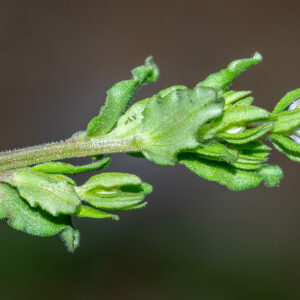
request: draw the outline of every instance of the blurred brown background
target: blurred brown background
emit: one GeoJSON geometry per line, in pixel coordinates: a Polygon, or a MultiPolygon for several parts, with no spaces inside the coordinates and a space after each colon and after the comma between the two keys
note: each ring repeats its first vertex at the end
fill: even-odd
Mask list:
{"type": "MultiPolygon", "coordinates": [[[[158,83],[146,87],[138,94],[138,98],[146,97],[163,88],[175,84],[185,84],[192,86],[208,74],[221,68],[235,58],[250,56],[257,50],[264,54],[264,62],[249,71],[236,81],[235,89],[253,89],[257,104],[270,110],[287,91],[300,87],[300,1],[223,1],[219,0],[201,1],[94,1],[0,0],[0,118],[1,150],[66,138],[75,131],[84,129],[90,118],[96,115],[105,98],[105,91],[116,81],[129,78],[129,71],[135,66],[141,64],[147,55],[153,54],[161,70],[161,77],[158,83]]],[[[75,254],[69,255],[57,238],[41,239],[14,231],[4,224],[0,225],[0,299],[213,299],[300,299],[300,232],[299,165],[290,162],[280,154],[274,153],[270,160],[283,166],[286,175],[279,188],[268,189],[263,186],[256,189],[237,193],[229,191],[214,183],[206,182],[182,167],[159,167],[150,162],[115,154],[110,170],[133,172],[154,185],[155,190],[149,198],[149,207],[139,211],[122,213],[120,222],[80,220],[76,222],[82,234],[81,246],[75,254]]],[[[83,182],[87,177],[81,176],[78,181],[83,182]]]]}

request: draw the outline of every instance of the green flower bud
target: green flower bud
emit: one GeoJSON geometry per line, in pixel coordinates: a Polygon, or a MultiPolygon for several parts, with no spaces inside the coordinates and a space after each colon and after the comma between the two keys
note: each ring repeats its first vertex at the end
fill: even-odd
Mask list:
{"type": "Polygon", "coordinates": [[[152,189],[151,185],[142,182],[140,178],[134,175],[125,173],[101,173],[103,174],[96,175],[92,177],[83,185],[77,188],[76,187],[78,195],[84,200],[90,204],[98,208],[110,210],[121,210],[134,209],[140,207],[145,195],[151,193],[152,189]]]}

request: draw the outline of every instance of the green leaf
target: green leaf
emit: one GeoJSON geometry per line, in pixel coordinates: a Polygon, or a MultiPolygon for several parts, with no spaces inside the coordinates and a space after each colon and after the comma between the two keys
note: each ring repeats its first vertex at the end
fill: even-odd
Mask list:
{"type": "Polygon", "coordinates": [[[215,90],[201,87],[198,87],[192,90],[188,89],[176,90],[162,98],[156,96],[149,102],[144,111],[144,118],[140,127],[140,131],[136,136],[136,146],[144,155],[148,159],[162,165],[173,165],[175,162],[174,156],[179,150],[194,148],[199,145],[196,135],[198,128],[207,122],[221,115],[223,108],[223,101],[217,99],[215,90]]]}
{"type": "Polygon", "coordinates": [[[81,199],[98,208],[101,208],[107,210],[123,210],[130,209],[141,203],[146,195],[152,192],[152,188],[151,185],[142,182],[140,178],[134,175],[125,173],[102,173],[92,177],[83,185],[77,188],[77,193],[80,195],[81,199]]]}
{"type": "Polygon", "coordinates": [[[279,151],[283,153],[290,159],[293,161],[300,162],[300,145],[294,141],[290,138],[285,136],[276,134],[272,134],[271,137],[272,142],[275,148],[279,151]]]}
{"type": "Polygon", "coordinates": [[[216,119],[210,123],[204,126],[198,131],[198,135],[200,139],[208,139],[213,137],[219,133],[223,132],[234,126],[242,126],[252,122],[259,121],[269,120],[270,117],[269,112],[264,109],[254,106],[232,106],[227,108],[224,112],[221,117],[216,119]]]}
{"type": "Polygon", "coordinates": [[[134,135],[140,131],[140,128],[143,122],[144,117],[143,113],[146,107],[150,102],[152,98],[148,98],[137,102],[131,106],[119,120],[115,129],[110,132],[107,136],[107,137],[118,138],[126,137],[134,135]]]}
{"type": "MultiPolygon", "coordinates": [[[[70,216],[62,215],[54,217],[43,210],[39,208],[32,208],[25,200],[21,198],[16,189],[5,183],[0,183],[0,219],[7,219],[8,224],[13,228],[27,233],[33,235],[45,237],[59,234],[63,236],[77,232],[72,225],[70,216]]],[[[68,249],[74,249],[76,246],[68,241],[68,249]]]]}
{"type": "Polygon", "coordinates": [[[103,135],[109,133],[113,128],[127,107],[137,91],[142,85],[158,80],[159,71],[155,63],[153,62],[152,57],[148,57],[145,62],[145,65],[136,68],[132,70],[133,79],[119,82],[107,91],[107,96],[105,106],[102,107],[99,115],[91,120],[91,121],[88,125],[87,132],[87,136],[91,137],[95,137],[103,135]]]}
{"type": "Polygon", "coordinates": [[[159,92],[159,93],[150,98],[144,99],[139,101],[135,103],[122,115],[117,124],[116,128],[111,131],[106,137],[119,138],[132,136],[140,131],[144,118],[144,111],[146,107],[154,98],[158,97],[163,98],[174,92],[187,89],[186,87],[181,85],[172,86],[159,92]]]}
{"type": "Polygon", "coordinates": [[[235,144],[248,143],[248,142],[256,140],[264,135],[273,128],[274,123],[272,122],[267,122],[259,126],[237,133],[233,134],[224,132],[225,133],[220,133],[219,136],[227,142],[230,143],[235,144]]]}
{"type": "Polygon", "coordinates": [[[80,166],[75,166],[67,163],[59,162],[49,162],[40,164],[33,167],[32,170],[33,170],[49,174],[76,174],[97,170],[104,168],[108,166],[112,158],[108,157],[103,159],[102,159],[92,163],[80,166]]]}
{"type": "Polygon", "coordinates": [[[263,171],[261,175],[260,171],[241,170],[227,164],[228,163],[216,162],[202,159],[192,154],[180,154],[179,158],[179,162],[184,165],[199,176],[207,180],[217,182],[222,185],[224,185],[229,189],[235,191],[239,191],[257,187],[264,179],[267,186],[271,186],[271,184],[277,184],[282,176],[282,172],[280,175],[277,168],[276,172],[268,169],[263,171]]]}
{"type": "Polygon", "coordinates": [[[277,133],[281,133],[290,132],[295,128],[300,126],[300,108],[299,108],[289,111],[284,111],[280,113],[278,113],[277,117],[277,121],[276,121],[273,129],[272,132],[277,133]]]}
{"type": "Polygon", "coordinates": [[[71,214],[75,212],[80,202],[80,200],[73,186],[60,176],[48,174],[28,169],[22,169],[16,173],[16,175],[11,179],[9,183],[16,187],[23,198],[33,207],[39,206],[51,214],[55,216],[59,214],[71,214]]]}
{"type": "Polygon", "coordinates": [[[229,88],[231,84],[239,75],[245,71],[250,67],[257,64],[262,61],[262,57],[260,53],[255,53],[252,58],[239,59],[231,62],[226,69],[223,69],[216,73],[209,75],[206,79],[196,85],[198,86],[207,87],[212,87],[218,91],[222,91],[221,90],[225,91],[229,88]]]}
{"type": "Polygon", "coordinates": [[[278,113],[284,111],[296,100],[300,98],[300,89],[296,89],[296,90],[291,91],[286,94],[279,102],[276,106],[273,111],[273,113],[278,113]]]}
{"type": "Polygon", "coordinates": [[[109,218],[114,220],[118,222],[119,218],[117,215],[107,213],[96,209],[92,207],[81,205],[78,209],[74,215],[75,216],[80,217],[84,217],[100,219],[109,218]]]}

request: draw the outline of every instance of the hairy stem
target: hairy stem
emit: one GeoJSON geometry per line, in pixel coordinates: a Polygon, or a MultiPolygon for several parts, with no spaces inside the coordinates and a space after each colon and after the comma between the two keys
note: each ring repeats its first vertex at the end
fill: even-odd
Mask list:
{"type": "Polygon", "coordinates": [[[128,152],[137,152],[138,150],[133,145],[133,138],[128,138],[110,139],[105,137],[89,139],[82,135],[76,135],[64,141],[57,142],[41,145],[19,149],[0,153],[0,171],[2,171],[20,168],[44,162],[69,158],[80,157],[102,154],[128,152]]]}

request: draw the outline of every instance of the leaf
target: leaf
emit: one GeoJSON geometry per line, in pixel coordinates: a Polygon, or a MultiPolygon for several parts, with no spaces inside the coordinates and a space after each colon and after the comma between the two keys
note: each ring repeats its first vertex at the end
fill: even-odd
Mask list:
{"type": "Polygon", "coordinates": [[[272,183],[277,185],[282,175],[278,170],[279,167],[276,166],[276,171],[268,169],[262,171],[262,174],[258,171],[241,170],[229,165],[226,163],[210,161],[200,158],[192,154],[180,154],[179,158],[179,162],[184,165],[199,176],[207,180],[217,182],[222,185],[224,185],[229,189],[235,191],[239,191],[248,189],[256,187],[264,180],[269,187],[272,183]]]}
{"type": "Polygon", "coordinates": [[[134,104],[122,115],[117,124],[116,128],[111,131],[106,137],[119,138],[131,136],[139,132],[140,130],[141,125],[143,121],[144,117],[143,113],[146,107],[150,102],[152,98],[148,98],[143,100],[142,100],[134,104]]]}
{"type": "Polygon", "coordinates": [[[159,92],[159,93],[150,98],[143,99],[133,104],[120,118],[115,129],[112,130],[106,137],[119,138],[131,136],[139,132],[144,119],[144,111],[146,107],[154,98],[159,97],[163,98],[174,92],[187,89],[186,87],[181,85],[172,86],[159,92]]]}
{"type": "Polygon", "coordinates": [[[32,170],[33,170],[49,174],[76,174],[97,170],[104,168],[108,166],[112,158],[108,157],[103,159],[102,159],[92,163],[80,166],[75,166],[67,163],[59,162],[49,162],[40,164],[33,167],[32,170]]]}
{"type": "Polygon", "coordinates": [[[272,128],[272,132],[277,133],[281,133],[290,132],[294,129],[300,126],[300,108],[299,108],[289,111],[285,111],[278,113],[277,118],[277,122],[276,120],[273,130],[272,128]]]}
{"type": "Polygon", "coordinates": [[[254,128],[246,130],[245,131],[233,134],[224,132],[225,133],[220,133],[219,136],[227,142],[230,143],[235,144],[248,143],[248,142],[256,140],[264,135],[273,128],[274,123],[272,122],[266,122],[266,123],[254,128]]]}
{"type": "Polygon", "coordinates": [[[75,212],[80,202],[80,200],[73,186],[65,180],[61,180],[61,175],[58,179],[57,175],[45,174],[37,171],[26,169],[22,169],[16,173],[16,175],[8,182],[17,188],[21,196],[33,207],[39,206],[51,214],[55,216],[59,214],[71,214],[75,212]]]}
{"type": "Polygon", "coordinates": [[[300,89],[296,89],[296,90],[291,91],[286,94],[279,102],[276,106],[273,111],[273,113],[277,114],[278,113],[284,111],[296,100],[300,98],[300,89]]]}
{"type": "MultiPolygon", "coordinates": [[[[7,219],[8,224],[13,228],[27,233],[33,235],[45,237],[59,234],[64,236],[68,233],[69,234],[77,232],[72,225],[70,216],[62,215],[54,217],[43,210],[39,208],[32,208],[25,200],[21,198],[16,189],[5,183],[0,183],[0,219],[7,219]]],[[[71,245],[68,240],[67,243],[68,249],[74,249],[76,245],[71,245]]]]}
{"type": "Polygon", "coordinates": [[[221,115],[223,108],[223,101],[217,99],[215,90],[201,87],[198,87],[192,90],[188,89],[180,90],[176,90],[164,97],[153,97],[144,110],[144,118],[138,134],[136,134],[136,141],[135,145],[143,154],[146,158],[162,165],[173,165],[175,162],[174,155],[181,150],[194,148],[199,145],[196,135],[198,128],[207,122],[221,115]]]}
{"type": "Polygon", "coordinates": [[[219,133],[223,132],[228,129],[235,126],[245,125],[252,122],[268,120],[270,117],[269,112],[264,109],[254,106],[231,106],[226,109],[220,118],[215,119],[214,121],[204,126],[198,131],[198,135],[200,139],[208,139],[213,137],[219,133]]]}
{"type": "Polygon", "coordinates": [[[272,134],[271,137],[272,142],[275,148],[279,151],[283,153],[290,159],[293,161],[300,162],[300,145],[288,137],[281,135],[276,134],[272,134]]]}
{"type": "Polygon", "coordinates": [[[256,52],[252,58],[239,59],[231,62],[226,69],[223,69],[216,73],[209,75],[206,79],[201,82],[196,85],[198,86],[215,88],[218,91],[225,91],[229,88],[231,84],[239,75],[245,71],[250,67],[257,64],[262,61],[262,55],[256,52]]]}
{"type": "Polygon", "coordinates": [[[83,205],[80,205],[78,209],[74,215],[74,216],[81,217],[95,218],[98,219],[109,218],[114,220],[118,222],[119,218],[117,215],[111,214],[95,209],[95,208],[83,205]]]}
{"type": "Polygon", "coordinates": [[[80,195],[81,199],[98,208],[109,210],[123,210],[130,209],[141,203],[146,195],[152,192],[152,188],[151,185],[142,182],[140,178],[134,175],[125,173],[102,173],[92,177],[83,185],[77,188],[77,193],[80,195]]]}
{"type": "Polygon", "coordinates": [[[91,120],[92,121],[88,124],[87,133],[87,137],[95,137],[103,135],[109,133],[113,128],[129,104],[135,94],[140,87],[145,84],[156,81],[159,75],[159,71],[155,63],[153,62],[152,57],[148,57],[145,62],[145,65],[136,68],[132,70],[133,79],[125,81],[122,81],[116,84],[110,89],[107,92],[107,96],[105,105],[101,109],[100,114],[91,120]]]}

